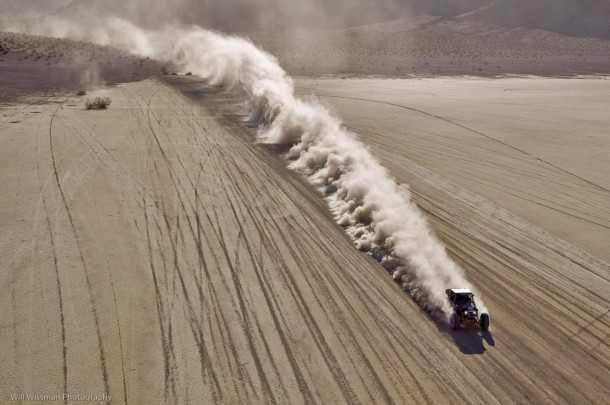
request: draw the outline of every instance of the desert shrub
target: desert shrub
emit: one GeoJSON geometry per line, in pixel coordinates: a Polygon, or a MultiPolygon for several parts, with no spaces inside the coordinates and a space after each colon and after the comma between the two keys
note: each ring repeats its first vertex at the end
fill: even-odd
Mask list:
{"type": "Polygon", "coordinates": [[[100,110],[107,109],[107,108],[111,103],[111,99],[108,97],[94,97],[96,98],[86,100],[85,105],[87,110],[100,110]]]}
{"type": "Polygon", "coordinates": [[[83,96],[87,94],[88,93],[84,90],[80,90],[76,93],[78,97],[79,96],[83,96]]]}

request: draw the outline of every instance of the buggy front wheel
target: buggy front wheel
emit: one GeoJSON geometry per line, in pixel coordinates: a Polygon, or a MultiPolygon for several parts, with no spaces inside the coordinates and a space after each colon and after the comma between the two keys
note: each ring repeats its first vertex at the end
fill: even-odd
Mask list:
{"type": "Polygon", "coordinates": [[[480,324],[481,330],[486,332],[487,331],[489,330],[490,323],[490,319],[489,314],[485,313],[482,313],[480,319],[480,324]]]}

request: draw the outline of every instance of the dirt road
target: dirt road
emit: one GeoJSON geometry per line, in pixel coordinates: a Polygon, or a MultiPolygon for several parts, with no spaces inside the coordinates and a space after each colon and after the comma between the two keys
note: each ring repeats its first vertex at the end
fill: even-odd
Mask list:
{"type": "Polygon", "coordinates": [[[112,404],[203,403],[489,403],[602,403],[608,396],[610,363],[608,302],[610,295],[607,264],[457,186],[411,159],[396,159],[376,145],[375,151],[402,180],[412,182],[421,206],[429,213],[438,232],[484,294],[492,315],[492,334],[449,333],[426,316],[391,280],[378,264],[358,251],[330,217],[323,200],[286,167],[274,150],[253,144],[252,130],[235,115],[237,99],[200,86],[195,80],[175,79],[173,86],[154,80],[123,85],[105,92],[114,100],[109,111],[84,111],[82,98],[49,98],[45,104],[13,105],[3,108],[0,124],[0,271],[2,320],[0,327],[0,391],[3,401],[18,393],[107,393],[112,404]]]}

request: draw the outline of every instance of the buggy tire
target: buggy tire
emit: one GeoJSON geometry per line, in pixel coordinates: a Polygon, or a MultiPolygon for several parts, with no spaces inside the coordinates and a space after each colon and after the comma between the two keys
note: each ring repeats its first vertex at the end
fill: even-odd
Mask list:
{"type": "Polygon", "coordinates": [[[485,313],[482,313],[480,319],[480,324],[481,330],[486,332],[489,330],[490,324],[490,319],[489,314],[485,313]]]}

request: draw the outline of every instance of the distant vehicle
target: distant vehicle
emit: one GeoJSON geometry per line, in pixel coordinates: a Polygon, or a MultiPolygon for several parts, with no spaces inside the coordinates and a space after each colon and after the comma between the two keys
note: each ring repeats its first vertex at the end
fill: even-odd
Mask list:
{"type": "Polygon", "coordinates": [[[474,301],[474,294],[469,289],[447,289],[446,292],[448,299],[452,306],[453,310],[450,320],[450,324],[452,329],[456,330],[460,328],[469,328],[480,327],[481,330],[485,331],[489,331],[490,321],[489,313],[482,313],[479,317],[479,312],[474,301]]]}

